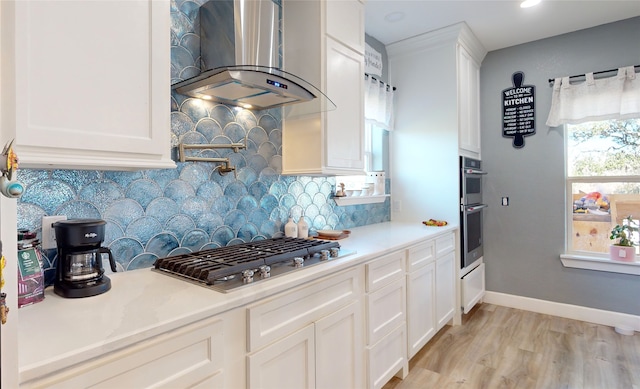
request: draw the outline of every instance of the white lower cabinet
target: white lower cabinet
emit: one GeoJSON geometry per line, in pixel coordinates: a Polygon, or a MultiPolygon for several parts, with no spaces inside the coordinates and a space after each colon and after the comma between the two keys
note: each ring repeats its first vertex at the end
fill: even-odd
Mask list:
{"type": "Polygon", "coordinates": [[[269,346],[248,356],[248,388],[271,388],[275,389],[282,388],[315,388],[315,335],[314,324],[309,324],[300,330],[269,346]]]}
{"type": "Polygon", "coordinates": [[[436,331],[440,330],[445,325],[454,317],[456,306],[455,270],[455,252],[450,252],[439,258],[436,259],[436,269],[435,273],[436,281],[436,331]]]}
{"type": "Polygon", "coordinates": [[[436,333],[454,317],[456,304],[455,275],[455,238],[453,232],[443,235],[415,245],[407,250],[407,348],[408,358],[412,358],[436,333]]]}
{"type": "Polygon", "coordinates": [[[408,345],[408,358],[412,358],[436,333],[435,322],[435,263],[432,262],[419,269],[407,274],[407,323],[408,345]]]}
{"type": "Polygon", "coordinates": [[[348,306],[320,320],[315,323],[316,357],[316,388],[321,389],[356,388],[363,388],[363,361],[364,355],[363,350],[362,323],[362,309],[360,301],[355,301],[348,306]]]}
{"type": "Polygon", "coordinates": [[[149,388],[225,388],[224,352],[225,348],[225,327],[224,318],[215,317],[160,335],[118,351],[112,352],[48,376],[21,384],[20,388],[149,388]]]}
{"type": "Polygon", "coordinates": [[[381,257],[370,262],[365,265],[365,272],[367,280],[367,316],[366,320],[367,328],[367,366],[368,388],[380,388],[395,375],[404,378],[408,373],[408,362],[406,348],[407,341],[406,332],[406,297],[405,256],[404,251],[398,251],[381,257]]]}
{"type": "Polygon", "coordinates": [[[362,365],[364,354],[362,311],[362,268],[358,267],[332,276],[314,283],[254,304],[247,308],[249,325],[247,349],[248,389],[262,388],[363,388],[364,372],[362,365]]]}
{"type": "Polygon", "coordinates": [[[454,316],[456,303],[455,279],[456,257],[453,233],[447,233],[378,257],[367,262],[220,314],[103,355],[63,370],[23,382],[20,388],[252,388],[314,388],[325,389],[382,388],[394,375],[404,379],[409,371],[408,361],[454,316]]]}

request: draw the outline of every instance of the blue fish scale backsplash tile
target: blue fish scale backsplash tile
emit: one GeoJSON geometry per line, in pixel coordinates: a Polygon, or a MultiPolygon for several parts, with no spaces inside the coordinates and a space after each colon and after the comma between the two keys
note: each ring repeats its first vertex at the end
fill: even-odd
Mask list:
{"type": "MultiPolygon", "coordinates": [[[[104,245],[112,250],[119,271],[151,267],[156,258],[282,235],[289,213],[297,221],[302,213],[312,229],[343,229],[391,220],[389,199],[385,203],[339,207],[331,198],[336,182],[335,177],[297,177],[280,175],[282,160],[281,110],[250,111],[190,98],[173,93],[171,104],[171,137],[173,156],[177,161],[177,147],[180,142],[191,144],[221,144],[244,143],[247,149],[187,150],[187,155],[229,158],[237,173],[218,174],[219,163],[193,162],[178,163],[176,169],[152,170],[132,172],[72,170],[42,170],[20,169],[17,177],[27,188],[18,203],[18,227],[41,231],[41,218],[48,215],[65,215],[69,218],[98,218],[106,221],[104,245]]],[[[202,1],[171,1],[171,59],[172,83],[199,73],[199,43],[196,12],[202,1]]],[[[49,280],[56,255],[55,250],[47,250],[44,258],[49,280]]]]}

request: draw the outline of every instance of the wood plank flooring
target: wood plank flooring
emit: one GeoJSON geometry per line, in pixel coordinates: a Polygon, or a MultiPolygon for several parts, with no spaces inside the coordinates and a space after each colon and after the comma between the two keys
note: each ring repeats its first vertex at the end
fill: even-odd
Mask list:
{"type": "Polygon", "coordinates": [[[640,334],[629,336],[620,335],[610,327],[515,309],[487,304],[479,304],[467,315],[463,315],[462,326],[445,326],[410,362],[410,373],[404,381],[394,377],[382,389],[433,388],[441,389],[458,388],[480,388],[597,389],[640,389],[640,334]]]}

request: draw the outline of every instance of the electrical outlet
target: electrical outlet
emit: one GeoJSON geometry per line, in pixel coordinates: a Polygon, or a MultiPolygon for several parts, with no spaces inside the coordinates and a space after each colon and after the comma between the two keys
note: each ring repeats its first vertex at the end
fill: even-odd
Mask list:
{"type": "Polygon", "coordinates": [[[394,200],[392,203],[392,210],[395,212],[401,212],[402,208],[402,201],[400,200],[394,200]]]}
{"type": "Polygon", "coordinates": [[[63,215],[57,215],[55,216],[42,216],[42,236],[41,234],[42,247],[44,249],[52,249],[57,247],[54,227],[53,229],[52,224],[58,221],[67,219],[67,216],[63,215]]]}
{"type": "Polygon", "coordinates": [[[509,206],[509,197],[502,197],[502,206],[509,206]]]}

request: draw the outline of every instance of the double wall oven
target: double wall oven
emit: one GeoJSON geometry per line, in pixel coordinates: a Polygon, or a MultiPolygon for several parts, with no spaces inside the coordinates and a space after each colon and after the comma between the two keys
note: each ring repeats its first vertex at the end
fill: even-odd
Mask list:
{"type": "Polygon", "coordinates": [[[484,295],[484,264],[482,259],[484,254],[483,247],[483,217],[487,206],[483,201],[482,189],[483,185],[483,178],[486,174],[482,168],[482,161],[462,156],[460,156],[460,210],[461,250],[462,302],[464,312],[467,313],[484,295]]]}

